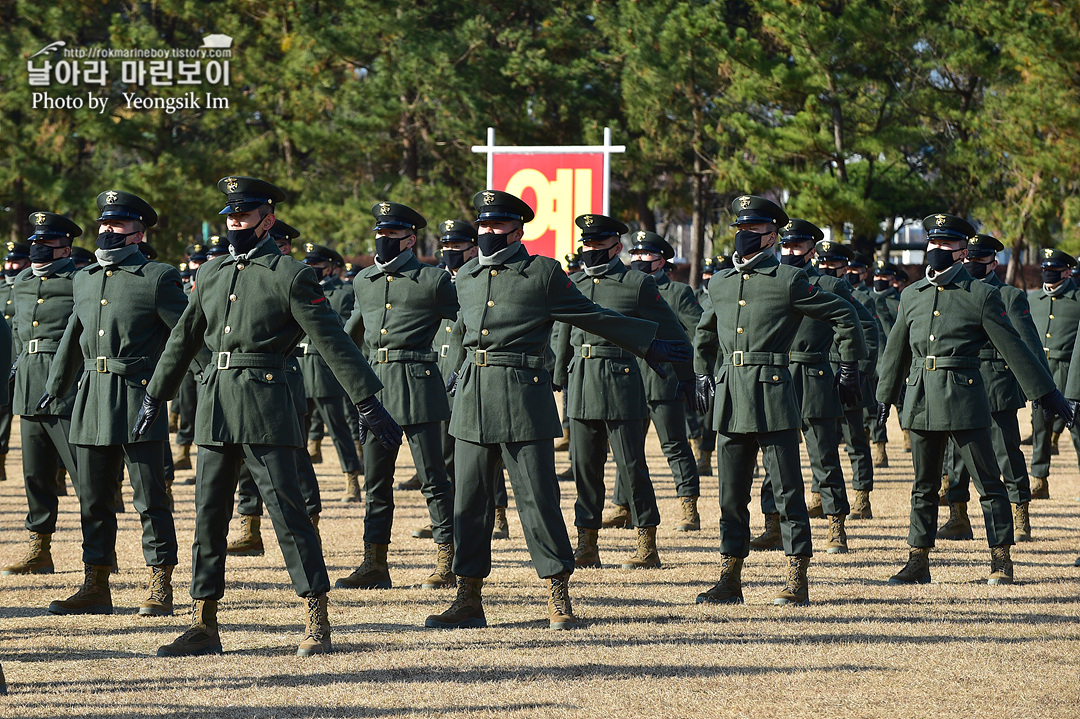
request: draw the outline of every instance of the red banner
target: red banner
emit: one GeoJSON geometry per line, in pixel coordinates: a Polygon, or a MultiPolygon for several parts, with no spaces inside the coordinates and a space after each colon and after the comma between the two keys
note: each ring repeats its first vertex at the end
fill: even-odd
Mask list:
{"type": "Polygon", "coordinates": [[[603,151],[594,153],[528,154],[496,153],[493,158],[492,189],[502,190],[520,197],[533,208],[536,214],[535,220],[525,225],[524,239],[530,252],[563,260],[565,255],[574,251],[579,234],[573,219],[582,214],[603,212],[603,151]]]}

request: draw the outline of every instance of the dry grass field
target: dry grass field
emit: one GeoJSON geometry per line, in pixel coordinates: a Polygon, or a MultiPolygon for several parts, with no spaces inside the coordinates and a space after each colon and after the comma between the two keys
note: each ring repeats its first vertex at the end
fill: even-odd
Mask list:
{"type": "MultiPolygon", "coordinates": [[[[673,531],[678,506],[671,477],[654,435],[649,436],[649,460],[665,520],[658,533],[664,569],[637,572],[611,568],[576,572],[571,585],[576,612],[586,621],[580,632],[548,632],[544,589],[531,568],[516,515],[511,511],[511,539],[495,543],[495,569],[484,592],[489,629],[445,632],[423,628],[424,616],[445,609],[453,592],[420,590],[435,555],[432,543],[409,535],[426,517],[419,492],[399,493],[391,556],[392,591],[331,591],[330,607],[335,653],[326,657],[296,658],[304,617],[268,526],[266,556],[230,559],[227,592],[221,610],[223,657],[156,659],[155,650],[185,629],[194,486],[176,484],[181,564],[176,571],[178,616],[148,619],[135,613],[145,591],[138,518],[131,508],[121,516],[118,552],[121,573],[113,579],[114,616],[85,618],[50,616],[44,611],[51,600],[69,595],[81,580],[79,510],[73,493],[63,498],[53,549],[56,575],[0,578],[0,656],[12,693],[0,699],[0,717],[321,717],[325,716],[662,717],[1065,717],[1080,715],[1080,570],[1072,565],[1080,550],[1080,478],[1073,448],[1064,440],[1051,477],[1052,499],[1032,504],[1034,542],[1015,548],[1017,586],[987,587],[988,552],[978,523],[975,541],[942,543],[932,555],[933,584],[917,587],[889,587],[886,581],[905,561],[911,455],[901,454],[894,419],[889,469],[879,470],[873,520],[849,523],[851,554],[816,554],[810,569],[812,607],[774,608],[770,600],[783,581],[782,554],[752,553],[744,573],[746,605],[735,607],[697,606],[695,595],[715,582],[719,557],[716,477],[703,479],[703,531],[685,534],[673,531]]],[[[326,504],[321,527],[332,582],[359,563],[363,510],[338,503],[340,476],[332,448],[318,469],[326,504]]],[[[14,561],[26,546],[17,426],[5,483],[0,484],[0,562],[14,561]]],[[[620,530],[600,534],[604,563],[615,564],[633,550],[634,533],[620,530]]],[[[563,483],[563,514],[572,522],[573,485],[563,483]]],[[[827,524],[814,519],[815,542],[823,548],[827,524]]],[[[405,451],[398,474],[405,479],[413,472],[405,451]]],[[[754,531],[761,529],[755,491],[754,531]]]]}

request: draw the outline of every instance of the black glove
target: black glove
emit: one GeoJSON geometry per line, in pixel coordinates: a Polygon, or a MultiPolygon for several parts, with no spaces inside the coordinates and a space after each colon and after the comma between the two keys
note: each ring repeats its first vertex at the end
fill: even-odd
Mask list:
{"type": "Polygon", "coordinates": [[[374,394],[356,404],[359,423],[359,441],[362,446],[366,441],[369,430],[378,442],[388,449],[402,444],[402,430],[374,394]]]}
{"type": "Polygon", "coordinates": [[[877,409],[877,428],[884,428],[890,413],[891,405],[886,403],[878,402],[877,409]]]}
{"type": "Polygon", "coordinates": [[[835,382],[842,404],[848,407],[854,407],[863,401],[861,377],[858,368],[858,363],[851,361],[840,361],[839,366],[839,372],[836,377],[835,382]]]}
{"type": "Polygon", "coordinates": [[[1044,420],[1049,421],[1056,415],[1061,416],[1065,421],[1066,427],[1071,429],[1075,423],[1075,417],[1073,408],[1060,391],[1056,388],[1039,399],[1043,414],[1044,420]]]}
{"type": "Polygon", "coordinates": [[[715,394],[715,378],[710,374],[699,374],[695,376],[695,402],[693,406],[699,414],[706,414],[713,405],[715,394]]]}
{"type": "Polygon", "coordinates": [[[448,395],[452,397],[456,396],[456,392],[459,375],[455,369],[451,374],[445,388],[448,395]]]}
{"type": "Polygon", "coordinates": [[[45,393],[40,399],[36,406],[36,410],[41,411],[47,408],[56,398],[55,396],[48,393],[45,393]]]}
{"type": "Polygon", "coordinates": [[[165,401],[156,399],[147,394],[144,397],[132,431],[132,440],[136,441],[141,437],[146,434],[157,418],[165,401]]]}
{"type": "Polygon", "coordinates": [[[687,407],[692,409],[696,407],[696,375],[693,379],[682,380],[678,382],[676,389],[676,400],[681,399],[685,402],[687,407]]]}
{"type": "Polygon", "coordinates": [[[643,358],[650,367],[662,378],[666,378],[667,374],[660,366],[664,363],[682,363],[689,362],[691,358],[691,349],[688,344],[680,340],[668,340],[654,339],[643,358]]]}

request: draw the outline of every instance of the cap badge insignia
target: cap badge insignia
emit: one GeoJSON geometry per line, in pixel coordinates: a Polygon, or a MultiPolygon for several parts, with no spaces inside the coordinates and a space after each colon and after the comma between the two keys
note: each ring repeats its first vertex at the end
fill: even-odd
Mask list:
{"type": "Polygon", "coordinates": [[[750,207],[751,201],[750,197],[743,196],[740,201],[740,209],[746,209],[750,207]]]}
{"type": "Polygon", "coordinates": [[[1044,250],[1044,257],[1047,258],[1051,258],[1053,254],[1053,250],[1049,248],[1045,249],[1044,250]]]}
{"type": "Polygon", "coordinates": [[[239,184],[237,178],[230,177],[226,179],[226,187],[230,193],[237,191],[239,184]]]}
{"type": "Polygon", "coordinates": [[[391,208],[388,202],[384,202],[379,204],[379,210],[380,214],[384,215],[389,214],[391,208]]]}
{"type": "Polygon", "coordinates": [[[592,215],[585,215],[583,218],[583,224],[588,227],[592,226],[594,222],[594,219],[592,215]]]}
{"type": "Polygon", "coordinates": [[[482,195],[484,203],[489,205],[494,203],[495,199],[495,194],[490,191],[484,191],[482,195]]]}
{"type": "Polygon", "coordinates": [[[118,193],[114,191],[108,191],[105,196],[106,204],[113,204],[117,201],[118,197],[118,193]]]}
{"type": "Polygon", "coordinates": [[[638,234],[638,241],[639,241],[643,242],[646,238],[646,232],[644,231],[639,231],[638,234]]]}
{"type": "Polygon", "coordinates": [[[946,219],[945,215],[939,214],[936,217],[936,226],[941,227],[945,225],[946,219]]]}
{"type": "Polygon", "coordinates": [[[46,217],[44,213],[39,212],[34,215],[34,220],[35,224],[40,225],[45,224],[46,217]]]}
{"type": "Polygon", "coordinates": [[[829,251],[831,248],[831,243],[830,241],[826,241],[822,243],[822,247],[825,251],[829,251]]]}
{"type": "Polygon", "coordinates": [[[314,250],[314,244],[309,242],[305,244],[305,250],[308,252],[313,252],[314,250]]]}

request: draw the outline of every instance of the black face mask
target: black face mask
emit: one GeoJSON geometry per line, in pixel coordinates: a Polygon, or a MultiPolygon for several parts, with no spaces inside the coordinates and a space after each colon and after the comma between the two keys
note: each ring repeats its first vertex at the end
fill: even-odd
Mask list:
{"type": "Polygon", "coordinates": [[[107,250],[118,249],[126,245],[126,239],[137,232],[125,233],[121,233],[106,231],[100,232],[97,236],[96,243],[99,248],[107,250]]]}
{"type": "Polygon", "coordinates": [[[6,267],[3,272],[5,277],[13,277],[19,274],[21,270],[17,268],[6,269],[6,267]]]}
{"type": "Polygon", "coordinates": [[[954,251],[941,248],[927,249],[925,254],[927,263],[935,272],[940,272],[948,269],[956,263],[954,256],[954,251]]]}
{"type": "Polygon", "coordinates": [[[859,273],[851,272],[847,272],[845,275],[845,279],[854,287],[858,286],[861,282],[860,275],[859,273]]]}
{"type": "Polygon", "coordinates": [[[390,262],[400,254],[401,250],[401,245],[403,238],[377,237],[375,241],[376,251],[376,255],[379,261],[385,264],[390,262]]]}
{"type": "Polygon", "coordinates": [[[780,260],[782,264],[799,268],[805,267],[807,263],[807,255],[782,254],[780,260]]]}
{"type": "Polygon", "coordinates": [[[490,257],[499,251],[508,247],[509,243],[508,238],[510,233],[496,233],[492,232],[478,235],[478,245],[481,254],[490,257]]]}
{"type": "Polygon", "coordinates": [[[975,279],[983,279],[989,275],[989,264],[979,262],[971,261],[964,263],[964,267],[968,274],[972,276],[975,279]]]}
{"type": "Polygon", "coordinates": [[[29,254],[31,262],[40,264],[53,262],[55,259],[55,248],[43,244],[35,243],[31,245],[29,254]]]}
{"type": "Polygon", "coordinates": [[[1059,268],[1048,268],[1044,267],[1041,271],[1042,282],[1047,285],[1052,285],[1056,284],[1062,280],[1068,270],[1059,268]]]}
{"type": "Polygon", "coordinates": [[[817,267],[818,272],[824,275],[830,276],[835,278],[839,278],[841,269],[835,268],[827,268],[819,264],[817,267]]]}
{"type": "Polygon", "coordinates": [[[246,228],[248,229],[230,230],[227,231],[227,242],[240,254],[245,254],[253,249],[263,239],[257,235],[254,228],[246,228]]]}
{"type": "Polygon", "coordinates": [[[443,249],[441,253],[444,265],[451,270],[456,270],[463,266],[466,261],[464,256],[466,251],[453,249],[443,249]]]}
{"type": "Polygon", "coordinates": [[[194,283],[198,270],[197,266],[196,268],[192,268],[189,270],[190,278],[190,280],[194,283]]]}
{"type": "Polygon", "coordinates": [[[891,287],[891,281],[886,278],[875,278],[873,282],[873,289],[879,292],[883,292],[887,290],[891,287]]]}
{"type": "Polygon", "coordinates": [[[633,260],[630,264],[631,269],[634,269],[642,272],[646,274],[652,274],[653,272],[652,265],[653,267],[653,261],[639,260],[633,260]]]}
{"type": "Polygon", "coordinates": [[[600,249],[586,249],[581,250],[581,256],[582,262],[585,267],[598,267],[606,265],[611,261],[610,252],[610,248],[600,249]]]}
{"type": "Polygon", "coordinates": [[[771,233],[758,233],[747,230],[738,230],[735,236],[735,244],[736,252],[742,257],[754,254],[761,250],[763,237],[771,233]]]}

